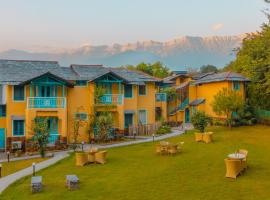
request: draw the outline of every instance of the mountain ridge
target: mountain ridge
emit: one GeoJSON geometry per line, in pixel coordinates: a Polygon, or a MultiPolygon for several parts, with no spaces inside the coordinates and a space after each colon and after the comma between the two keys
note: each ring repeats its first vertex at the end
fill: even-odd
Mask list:
{"type": "Polygon", "coordinates": [[[45,52],[33,52],[13,49],[2,52],[0,52],[0,59],[10,59],[57,60],[61,65],[66,66],[72,63],[85,64],[103,64],[106,66],[121,66],[131,64],[135,65],[141,62],[153,62],[160,61],[173,70],[177,69],[177,70],[189,67],[197,68],[206,64],[211,64],[222,67],[234,59],[233,50],[234,49],[241,46],[241,42],[245,35],[238,35],[234,36],[209,36],[205,37],[193,36],[185,36],[162,42],[151,40],[132,43],[120,44],[116,43],[112,45],[97,45],[99,46],[85,45],[77,48],[69,49],[54,50],[45,52]]]}

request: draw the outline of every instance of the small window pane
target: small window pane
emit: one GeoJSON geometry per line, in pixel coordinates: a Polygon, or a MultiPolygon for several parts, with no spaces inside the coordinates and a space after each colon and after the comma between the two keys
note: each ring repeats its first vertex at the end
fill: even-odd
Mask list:
{"type": "Polygon", "coordinates": [[[0,105],[0,117],[6,117],[6,105],[0,105]]]}
{"type": "Polygon", "coordinates": [[[146,95],[146,86],[144,85],[139,85],[139,95],[146,95]]]}
{"type": "Polygon", "coordinates": [[[124,90],[125,88],[125,97],[128,98],[132,98],[132,85],[125,85],[124,90]]]}
{"type": "Polygon", "coordinates": [[[13,136],[23,136],[24,134],[24,120],[14,120],[13,123],[13,136]]]}
{"type": "Polygon", "coordinates": [[[233,89],[236,90],[240,90],[240,82],[233,82],[233,89]]]}
{"type": "Polygon", "coordinates": [[[88,119],[87,113],[76,113],[76,118],[81,120],[85,120],[84,121],[88,119]]]}
{"type": "Polygon", "coordinates": [[[87,85],[87,81],[83,80],[77,80],[76,82],[76,86],[86,86],[87,85]]]}
{"type": "Polygon", "coordinates": [[[24,86],[14,86],[14,100],[17,101],[23,101],[24,99],[24,86]]]}

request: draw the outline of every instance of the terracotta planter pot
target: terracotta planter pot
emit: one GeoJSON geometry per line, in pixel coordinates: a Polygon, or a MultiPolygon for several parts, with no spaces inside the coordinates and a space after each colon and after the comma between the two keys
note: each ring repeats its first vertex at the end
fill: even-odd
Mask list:
{"type": "Polygon", "coordinates": [[[202,141],[203,139],[203,133],[200,133],[196,132],[195,135],[195,141],[198,142],[202,141]]]}
{"type": "Polygon", "coordinates": [[[205,132],[207,133],[203,134],[203,141],[206,143],[211,143],[213,140],[213,132],[205,132]]]}
{"type": "Polygon", "coordinates": [[[86,153],[82,152],[77,152],[75,156],[76,158],[76,166],[83,166],[88,163],[88,155],[86,153]]]}

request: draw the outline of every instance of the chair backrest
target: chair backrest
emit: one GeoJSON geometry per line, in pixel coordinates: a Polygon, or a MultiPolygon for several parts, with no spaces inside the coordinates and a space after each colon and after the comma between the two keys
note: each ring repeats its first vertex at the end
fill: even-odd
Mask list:
{"type": "Polygon", "coordinates": [[[160,145],[164,146],[162,145],[169,145],[169,142],[165,141],[161,141],[160,144],[160,145]]]}
{"type": "Polygon", "coordinates": [[[247,158],[248,152],[248,151],[244,149],[239,149],[238,152],[245,155],[247,158]]]}

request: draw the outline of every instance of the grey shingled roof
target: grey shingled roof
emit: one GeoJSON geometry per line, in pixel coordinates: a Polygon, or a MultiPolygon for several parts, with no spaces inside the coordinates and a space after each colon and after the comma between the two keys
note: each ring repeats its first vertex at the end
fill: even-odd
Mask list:
{"type": "Polygon", "coordinates": [[[246,82],[250,80],[248,79],[242,75],[234,72],[223,72],[221,73],[217,73],[206,76],[194,82],[195,85],[200,84],[213,82],[228,81],[241,81],[246,82]]]}
{"type": "Polygon", "coordinates": [[[36,61],[8,60],[0,60],[0,83],[5,83],[7,84],[16,85],[22,82],[24,82],[35,77],[37,77],[50,71],[53,75],[56,71],[58,71],[60,67],[58,63],[54,61],[36,61]]]}
{"type": "Polygon", "coordinates": [[[145,82],[159,82],[160,79],[155,78],[146,74],[142,72],[124,69],[102,67],[102,65],[78,65],[74,64],[69,67],[62,67],[55,61],[38,61],[16,60],[0,60],[0,84],[7,84],[16,85],[41,76],[44,74],[49,73],[68,81],[75,80],[83,80],[92,81],[100,77],[109,73],[121,78],[127,82],[134,84],[141,84],[145,82]]]}
{"type": "Polygon", "coordinates": [[[196,99],[189,104],[191,106],[196,106],[205,102],[205,99],[201,98],[197,98],[199,99],[196,99]]]}

